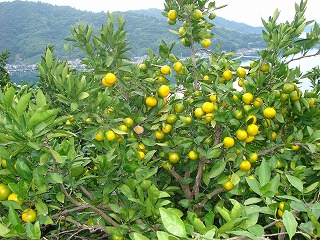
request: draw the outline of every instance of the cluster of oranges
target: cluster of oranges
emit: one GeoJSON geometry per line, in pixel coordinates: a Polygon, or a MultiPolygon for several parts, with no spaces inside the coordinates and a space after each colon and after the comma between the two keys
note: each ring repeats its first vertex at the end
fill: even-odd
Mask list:
{"type": "MultiPolygon", "coordinates": [[[[20,198],[17,193],[12,192],[12,191],[9,187],[9,186],[3,183],[0,183],[0,201],[6,201],[4,200],[17,202],[20,206],[22,206],[24,202],[20,198]]],[[[25,222],[35,222],[37,216],[36,211],[31,208],[25,208],[22,213],[21,216],[22,221],[25,222]]]]}
{"type": "MultiPolygon", "coordinates": [[[[203,17],[203,12],[199,9],[193,9],[190,13],[190,21],[186,21],[184,22],[182,27],[179,28],[178,32],[181,38],[181,42],[183,46],[189,47],[190,45],[190,35],[194,28],[199,29],[199,34],[198,32],[199,39],[194,40],[198,41],[203,48],[208,48],[211,44],[209,29],[203,27],[204,24],[199,24],[199,23],[204,16],[203,17]]],[[[177,11],[173,9],[172,9],[170,10],[169,10],[167,15],[168,19],[168,24],[172,25],[176,24],[177,20],[179,16],[177,11]]],[[[209,15],[209,19],[212,20],[217,16],[213,12],[209,15]]]]}

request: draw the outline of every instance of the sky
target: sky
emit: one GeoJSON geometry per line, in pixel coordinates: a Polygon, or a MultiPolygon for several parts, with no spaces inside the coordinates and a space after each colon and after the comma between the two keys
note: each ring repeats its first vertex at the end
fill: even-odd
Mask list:
{"type": "MultiPolygon", "coordinates": [[[[300,3],[300,0],[216,0],[216,5],[218,6],[228,4],[228,6],[222,9],[216,11],[217,16],[219,16],[229,20],[248,24],[252,26],[262,26],[261,17],[267,20],[269,16],[273,15],[275,9],[278,8],[280,11],[279,23],[287,20],[289,21],[293,20],[294,12],[294,3],[296,2],[300,3]]],[[[162,9],[164,8],[164,0],[27,0],[30,1],[37,1],[49,3],[53,5],[66,6],[70,6],[80,10],[85,10],[94,12],[121,11],[155,8],[162,9]]],[[[306,16],[308,20],[320,20],[320,0],[308,0],[306,16]]],[[[9,1],[11,0],[0,0],[0,2],[9,1]]]]}

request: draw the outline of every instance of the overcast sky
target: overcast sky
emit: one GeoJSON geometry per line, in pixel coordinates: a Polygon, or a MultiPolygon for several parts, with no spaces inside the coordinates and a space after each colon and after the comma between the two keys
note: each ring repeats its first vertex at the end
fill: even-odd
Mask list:
{"type": "MultiPolygon", "coordinates": [[[[261,17],[266,19],[272,14],[277,7],[281,12],[279,21],[292,20],[294,15],[294,3],[296,2],[300,3],[300,0],[216,0],[216,5],[222,5],[227,4],[229,5],[225,8],[217,10],[217,15],[227,19],[248,24],[254,26],[262,26],[261,17]]],[[[46,2],[55,5],[70,6],[80,10],[84,10],[96,12],[121,11],[153,8],[163,9],[164,0],[42,0],[39,2],[46,2]]],[[[307,20],[320,20],[320,0],[308,0],[308,4],[306,16],[307,20]]],[[[0,2],[7,1],[9,0],[0,0],[0,2]]],[[[31,0],[35,2],[40,0],[31,0]]]]}

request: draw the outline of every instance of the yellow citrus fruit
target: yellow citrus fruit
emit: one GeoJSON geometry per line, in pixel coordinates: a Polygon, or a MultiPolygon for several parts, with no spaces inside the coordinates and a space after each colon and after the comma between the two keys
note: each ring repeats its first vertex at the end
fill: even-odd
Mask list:
{"type": "Polygon", "coordinates": [[[7,199],[11,192],[11,190],[6,184],[0,183],[0,201],[7,200],[7,199]]]}
{"type": "Polygon", "coordinates": [[[249,104],[245,104],[243,107],[244,110],[247,114],[252,108],[253,107],[249,104]]]}
{"type": "Polygon", "coordinates": [[[186,33],[186,28],[184,27],[180,27],[178,33],[179,31],[179,35],[182,36],[186,33]]]}
{"type": "Polygon", "coordinates": [[[261,65],[260,70],[263,72],[265,72],[269,70],[269,63],[264,63],[266,64],[261,65]]]}
{"type": "Polygon", "coordinates": [[[212,94],[209,96],[209,100],[212,102],[216,102],[217,98],[216,94],[212,94]]]}
{"type": "Polygon", "coordinates": [[[36,214],[35,210],[28,208],[29,209],[25,209],[22,214],[21,216],[22,220],[22,221],[27,222],[31,222],[31,223],[35,221],[36,219],[36,214]]]}
{"type": "Polygon", "coordinates": [[[178,16],[178,15],[177,11],[172,9],[172,10],[169,11],[167,16],[169,16],[167,17],[171,20],[176,20],[178,16]]]}
{"type": "Polygon", "coordinates": [[[164,168],[166,170],[171,170],[172,169],[172,165],[171,162],[166,162],[162,164],[162,168],[164,168]]]}
{"type": "Polygon", "coordinates": [[[248,136],[248,138],[244,141],[247,143],[249,143],[253,141],[254,140],[254,136],[248,136]]]}
{"type": "Polygon", "coordinates": [[[143,159],[145,157],[145,153],[142,151],[138,151],[139,157],[141,159],[143,159]]]}
{"type": "Polygon", "coordinates": [[[277,169],[281,169],[283,167],[280,161],[281,160],[277,160],[277,164],[276,167],[277,169]]]}
{"type": "Polygon", "coordinates": [[[277,137],[277,133],[273,131],[272,130],[271,137],[272,141],[275,141],[277,137]]]}
{"type": "Polygon", "coordinates": [[[278,209],[277,213],[279,217],[283,218],[282,217],[283,215],[283,211],[280,209],[278,209]]]}
{"type": "Polygon", "coordinates": [[[145,150],[146,149],[144,144],[143,143],[139,143],[137,149],[137,150],[142,151],[144,152],[145,150]]]}
{"type": "Polygon", "coordinates": [[[244,78],[246,74],[246,70],[244,68],[240,67],[238,69],[237,67],[236,73],[239,78],[244,78]]]}
{"type": "Polygon", "coordinates": [[[160,97],[166,97],[168,96],[170,92],[170,88],[166,85],[161,85],[158,90],[158,93],[160,97]]]}
{"type": "Polygon", "coordinates": [[[174,63],[173,67],[176,72],[178,72],[182,70],[183,66],[181,62],[178,61],[174,63]]]}
{"type": "Polygon", "coordinates": [[[162,66],[160,70],[162,74],[166,75],[171,73],[171,69],[170,66],[166,65],[165,65],[163,66],[162,66]]]}
{"type": "Polygon", "coordinates": [[[104,135],[102,131],[100,130],[98,130],[98,131],[95,135],[94,139],[100,142],[103,141],[103,135],[104,135]]]}
{"type": "Polygon", "coordinates": [[[196,151],[192,150],[188,153],[188,157],[192,160],[197,160],[199,157],[199,155],[196,151]]]}
{"type": "Polygon", "coordinates": [[[263,101],[263,99],[258,97],[259,98],[255,98],[253,102],[254,107],[260,107],[262,105],[263,101]]]}
{"type": "Polygon", "coordinates": [[[246,131],[241,129],[240,129],[236,131],[236,136],[238,140],[243,141],[247,139],[248,135],[246,131]]]}
{"type": "Polygon", "coordinates": [[[108,73],[102,80],[102,84],[107,87],[111,86],[115,83],[117,79],[115,75],[116,74],[110,73],[108,73]]]}
{"type": "Polygon", "coordinates": [[[15,201],[16,202],[20,205],[24,204],[23,203],[23,201],[18,199],[18,194],[14,193],[11,193],[8,197],[7,201],[8,200],[15,201]]]}
{"type": "Polygon", "coordinates": [[[258,126],[254,124],[251,124],[247,126],[247,132],[249,136],[254,136],[258,134],[259,127],[258,126]]]}
{"type": "Polygon", "coordinates": [[[151,96],[147,97],[145,101],[147,106],[152,107],[156,106],[157,104],[157,98],[153,97],[154,96],[151,96]]]}
{"type": "Polygon", "coordinates": [[[209,15],[209,19],[212,20],[216,18],[216,13],[215,12],[211,12],[209,15]]]}
{"type": "Polygon", "coordinates": [[[238,84],[239,87],[243,87],[243,79],[239,79],[237,84],[238,84]]]}
{"type": "Polygon", "coordinates": [[[289,83],[284,83],[283,87],[282,88],[283,93],[288,94],[289,94],[294,91],[295,86],[293,85],[295,84],[289,83]]]}
{"type": "Polygon", "coordinates": [[[193,120],[192,118],[188,116],[188,117],[185,118],[184,121],[186,124],[191,124],[193,120]]]}
{"type": "Polygon", "coordinates": [[[227,70],[223,72],[222,77],[224,79],[228,81],[229,80],[231,80],[233,75],[231,71],[229,70],[227,70]]]}
{"type": "Polygon", "coordinates": [[[299,149],[300,148],[299,145],[291,145],[291,149],[295,151],[299,149]]]}
{"type": "Polygon", "coordinates": [[[211,83],[212,81],[212,79],[207,75],[206,74],[203,78],[203,80],[207,82],[207,83],[211,83]]]}
{"type": "Polygon", "coordinates": [[[170,133],[172,130],[172,125],[167,123],[163,125],[162,128],[162,132],[166,134],[166,133],[170,133]]]}
{"type": "Polygon", "coordinates": [[[285,202],[281,201],[283,202],[279,202],[278,208],[281,210],[284,210],[285,204],[285,202]]]}
{"type": "Polygon", "coordinates": [[[213,112],[214,108],[214,104],[211,102],[207,102],[203,103],[202,107],[201,107],[203,111],[203,112],[208,113],[209,113],[213,112]]]}
{"type": "Polygon", "coordinates": [[[116,135],[114,131],[110,130],[108,130],[105,135],[106,135],[107,140],[109,141],[113,141],[116,137],[116,135]]]}
{"type": "Polygon", "coordinates": [[[133,126],[134,122],[132,118],[128,117],[126,118],[125,118],[123,122],[125,126],[127,126],[129,128],[133,126]]]}
{"type": "Polygon", "coordinates": [[[234,146],[235,142],[233,138],[231,137],[226,137],[223,139],[223,143],[226,148],[230,148],[234,146]]]}
{"type": "Polygon", "coordinates": [[[2,158],[1,163],[2,168],[7,168],[7,162],[4,158],[3,160],[2,158]]]}
{"type": "Polygon", "coordinates": [[[170,153],[169,157],[168,158],[170,163],[178,163],[180,161],[180,157],[178,153],[170,153]]]}
{"type": "Polygon", "coordinates": [[[296,101],[300,99],[299,93],[296,91],[292,91],[289,95],[291,100],[294,101],[296,101]]]}
{"type": "Polygon", "coordinates": [[[248,154],[248,161],[251,163],[253,163],[257,161],[258,159],[258,154],[254,152],[252,152],[248,154]]]}
{"type": "Polygon", "coordinates": [[[275,109],[271,107],[268,107],[264,109],[263,113],[264,117],[269,118],[267,119],[271,119],[274,118],[276,114],[276,110],[275,109]]]}
{"type": "Polygon", "coordinates": [[[203,114],[204,116],[204,112],[203,109],[199,107],[200,108],[196,108],[194,111],[195,116],[199,119],[202,118],[203,114]]]}
{"type": "Polygon", "coordinates": [[[202,10],[196,9],[195,9],[192,14],[193,18],[196,20],[200,20],[201,19],[203,15],[201,11],[202,10]]]}
{"type": "Polygon", "coordinates": [[[164,76],[160,75],[158,76],[157,77],[157,81],[161,83],[165,82],[167,80],[164,76]]]}
{"type": "Polygon", "coordinates": [[[181,103],[177,103],[174,107],[174,109],[176,113],[180,113],[183,112],[184,108],[184,105],[181,103]]]}
{"type": "Polygon", "coordinates": [[[244,93],[242,96],[242,101],[246,104],[251,104],[252,103],[254,98],[252,94],[250,93],[244,93]]]}
{"type": "Polygon", "coordinates": [[[244,160],[240,163],[239,168],[241,171],[249,171],[251,168],[251,164],[248,160],[244,160]]]}
{"type": "Polygon", "coordinates": [[[212,113],[207,113],[205,116],[206,121],[209,122],[210,122],[214,119],[215,115],[212,113]]]}
{"type": "Polygon", "coordinates": [[[238,120],[243,118],[243,114],[242,110],[238,110],[240,109],[236,110],[233,112],[235,118],[238,119],[238,120]]]}
{"type": "Polygon", "coordinates": [[[128,131],[128,127],[126,125],[122,124],[123,125],[118,126],[118,128],[120,131],[127,132],[128,131]]]}
{"type": "Polygon", "coordinates": [[[250,115],[246,117],[246,123],[250,122],[248,123],[252,124],[256,124],[257,120],[257,117],[254,115],[250,115]]]}
{"type": "Polygon", "coordinates": [[[171,124],[175,123],[177,119],[177,115],[175,114],[172,114],[168,115],[168,116],[166,120],[167,122],[171,124]]]}
{"type": "Polygon", "coordinates": [[[314,98],[310,98],[308,101],[310,107],[313,107],[315,103],[315,102],[314,98]]]}
{"type": "Polygon", "coordinates": [[[147,65],[145,63],[141,63],[141,65],[140,63],[138,67],[140,71],[146,71],[147,69],[147,65]]]}
{"type": "Polygon", "coordinates": [[[283,225],[282,222],[276,222],[275,225],[277,228],[282,228],[283,225]]]}
{"type": "Polygon", "coordinates": [[[232,182],[230,181],[227,182],[222,185],[224,189],[228,191],[232,190],[233,186],[234,186],[232,182]]]}
{"type": "Polygon", "coordinates": [[[165,135],[161,130],[157,130],[156,132],[155,130],[155,135],[156,139],[161,140],[165,137],[165,135]]]}
{"type": "Polygon", "coordinates": [[[210,46],[211,44],[211,40],[209,39],[203,39],[201,42],[201,46],[204,48],[206,48],[210,46]]]}

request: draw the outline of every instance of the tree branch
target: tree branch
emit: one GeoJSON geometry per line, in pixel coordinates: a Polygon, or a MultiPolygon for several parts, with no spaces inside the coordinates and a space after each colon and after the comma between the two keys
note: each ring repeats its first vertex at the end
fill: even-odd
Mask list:
{"type": "Polygon", "coordinates": [[[202,157],[199,161],[198,167],[198,171],[195,179],[195,183],[193,189],[194,199],[196,200],[198,197],[200,190],[201,183],[202,179],[203,171],[203,167],[207,161],[206,159],[202,157]]]}
{"type": "Polygon", "coordinates": [[[169,170],[169,172],[179,183],[183,191],[187,198],[187,199],[192,200],[192,194],[191,192],[188,184],[184,184],[182,183],[183,179],[174,169],[170,169],[172,170],[169,170]]]}

